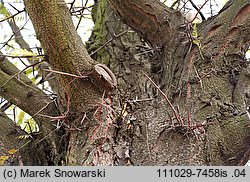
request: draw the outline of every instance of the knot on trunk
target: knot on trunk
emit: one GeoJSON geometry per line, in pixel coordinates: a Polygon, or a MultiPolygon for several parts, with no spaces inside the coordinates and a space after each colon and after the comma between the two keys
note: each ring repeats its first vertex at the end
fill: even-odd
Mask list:
{"type": "Polygon", "coordinates": [[[117,80],[114,74],[113,73],[106,65],[102,64],[96,64],[94,67],[94,69],[90,74],[89,76],[92,78],[92,82],[102,91],[104,90],[105,91],[108,93],[114,90],[116,90],[115,89],[117,85],[117,80]]]}

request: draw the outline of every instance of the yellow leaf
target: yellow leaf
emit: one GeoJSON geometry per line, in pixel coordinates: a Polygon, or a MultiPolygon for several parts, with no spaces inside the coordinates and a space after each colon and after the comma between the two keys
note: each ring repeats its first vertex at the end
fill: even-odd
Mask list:
{"type": "Polygon", "coordinates": [[[193,26],[193,32],[192,33],[193,37],[197,38],[198,36],[197,24],[195,23],[193,26]]]}
{"type": "Polygon", "coordinates": [[[13,149],[12,149],[7,152],[11,155],[17,152],[19,150],[13,149]]]}
{"type": "Polygon", "coordinates": [[[29,138],[29,135],[21,135],[17,137],[19,138],[17,139],[21,139],[20,140],[29,138]]]}
{"type": "Polygon", "coordinates": [[[2,166],[9,157],[10,156],[0,156],[0,166],[2,166]]]}
{"type": "Polygon", "coordinates": [[[25,49],[14,49],[11,53],[12,56],[35,56],[33,57],[37,56],[37,54],[32,52],[25,49]]]}

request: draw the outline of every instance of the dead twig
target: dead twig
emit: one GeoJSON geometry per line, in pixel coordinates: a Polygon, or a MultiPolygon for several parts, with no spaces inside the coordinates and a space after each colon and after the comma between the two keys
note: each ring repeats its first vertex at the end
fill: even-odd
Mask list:
{"type": "Polygon", "coordinates": [[[165,93],[161,90],[151,78],[144,72],[143,73],[156,88],[163,96],[167,102],[173,112],[173,113],[175,117],[179,123],[183,123],[183,121],[179,114],[175,109],[165,93]]]}
{"type": "Polygon", "coordinates": [[[128,30],[126,30],[117,35],[113,35],[115,36],[113,37],[106,42],[100,47],[90,54],[90,56],[91,56],[96,53],[103,48],[112,41],[116,38],[117,38],[128,32],[128,30]]]}
{"type": "MultiPolygon", "coordinates": [[[[196,10],[197,10],[197,12],[192,21],[191,21],[192,23],[194,21],[198,14],[203,15],[203,14],[201,14],[201,10],[208,1],[208,0],[205,1],[199,9],[196,7],[197,8],[196,10]],[[198,10],[197,9],[198,9],[198,10]]],[[[192,4],[193,7],[193,4],[195,5],[194,3],[192,4],[191,2],[191,0],[188,1],[192,4]]],[[[202,21],[204,17],[204,20],[206,20],[205,17],[203,16],[202,21]]],[[[195,8],[195,7],[194,7],[195,8]]],[[[202,16],[201,16],[202,17],[202,16]]]]}
{"type": "MultiPolygon", "coordinates": [[[[191,0],[188,0],[196,11],[198,12],[201,17],[203,21],[207,19],[205,17],[200,10],[202,9],[200,8],[198,8],[195,3],[191,0]]],[[[193,21],[194,20],[190,21],[193,22],[193,21]]],[[[195,15],[195,17],[196,17],[196,16],[195,15]]]]}
{"type": "Polygon", "coordinates": [[[44,71],[52,72],[55,73],[69,76],[77,78],[86,78],[89,76],[83,75],[77,75],[69,73],[58,71],[50,69],[44,69],[44,71]]]}

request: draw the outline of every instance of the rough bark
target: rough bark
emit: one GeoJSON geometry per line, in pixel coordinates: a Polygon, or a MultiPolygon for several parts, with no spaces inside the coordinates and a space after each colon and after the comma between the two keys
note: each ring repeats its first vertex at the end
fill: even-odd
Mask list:
{"type": "MultiPolygon", "coordinates": [[[[31,52],[33,52],[33,51],[30,47],[30,46],[24,38],[21,32],[21,30],[25,27],[19,28],[16,23],[15,18],[11,18],[13,19],[8,19],[8,21],[7,21],[11,29],[12,29],[13,35],[15,38],[15,42],[19,45],[21,49],[25,49],[31,52]]],[[[48,81],[49,84],[53,91],[54,91],[56,94],[58,89],[56,88],[57,86],[55,82],[54,75],[48,72],[44,72],[43,69],[49,69],[49,68],[48,64],[44,62],[42,65],[38,65],[38,70],[37,68],[38,73],[37,77],[41,77],[40,83],[45,83],[43,82],[48,81]]],[[[38,60],[36,59],[30,58],[26,59],[28,60],[30,64],[37,64],[38,62],[38,60]]],[[[5,18],[13,16],[11,13],[8,13],[5,18]]],[[[2,7],[0,8],[5,8],[4,4],[5,3],[1,2],[2,7]]]]}
{"type": "MultiPolygon", "coordinates": [[[[94,63],[87,52],[80,38],[76,32],[67,7],[64,2],[55,0],[51,1],[44,0],[42,1],[36,1],[25,1],[25,6],[32,20],[38,39],[40,40],[46,55],[48,56],[48,62],[53,70],[64,72],[61,74],[57,74],[57,78],[59,87],[58,94],[58,103],[60,107],[61,118],[59,122],[60,126],[63,131],[66,142],[64,150],[66,157],[66,164],[69,165],[83,164],[85,162],[88,150],[86,143],[91,143],[93,136],[100,125],[95,118],[102,101],[102,96],[109,91],[105,86],[107,86],[100,75],[95,70],[94,63]],[[68,73],[76,75],[76,76],[64,75],[68,73]]],[[[102,68],[98,67],[99,70],[107,69],[102,64],[102,68]]],[[[106,74],[111,74],[112,76],[112,71],[106,74]]]]}
{"type": "MultiPolygon", "coordinates": [[[[246,114],[246,108],[248,105],[248,101],[249,80],[248,76],[249,68],[244,56],[246,49],[249,45],[249,9],[249,1],[237,1],[229,8],[217,16],[210,19],[204,22],[198,26],[198,37],[200,45],[191,45],[192,40],[186,41],[193,30],[189,30],[187,25],[184,29],[180,19],[173,25],[168,27],[164,27],[164,18],[160,16],[166,12],[172,12],[166,17],[170,17],[170,23],[174,14],[178,18],[174,11],[165,7],[164,11],[160,3],[149,1],[115,1],[109,0],[110,3],[119,16],[129,25],[138,32],[141,37],[151,43],[152,47],[160,46],[159,41],[163,41],[163,44],[159,52],[163,67],[163,74],[159,84],[171,100],[174,108],[178,108],[177,119],[169,105],[152,105],[155,101],[146,105],[140,104],[144,111],[144,116],[138,117],[141,121],[145,122],[139,138],[135,137],[132,143],[132,160],[135,165],[169,164],[176,165],[184,164],[186,165],[195,164],[218,165],[241,165],[248,160],[249,152],[249,128],[245,127],[249,124],[249,119],[246,114]],[[151,37],[147,30],[157,30],[162,33],[151,37]],[[206,133],[199,134],[199,129],[205,129],[206,133]],[[158,20],[162,20],[161,26],[157,26],[158,20]],[[206,123],[203,127],[198,127],[194,125],[200,125],[206,123]],[[200,141],[195,140],[198,135],[200,137],[200,141]],[[179,127],[172,127],[173,123],[179,127]],[[135,11],[135,8],[142,11],[135,11]],[[155,20],[151,21],[150,17],[155,20]],[[163,38],[167,37],[167,41],[163,38]],[[238,80],[236,84],[234,80],[238,80]]],[[[135,78],[130,82],[138,83],[135,78]]],[[[139,114],[143,115],[143,111],[139,110],[139,114]]],[[[147,74],[152,75],[152,70],[147,74]]],[[[131,72],[133,75],[139,74],[131,72]]],[[[142,91],[139,96],[143,96],[142,91]]]]}
{"type": "MultiPolygon", "coordinates": [[[[64,1],[56,1],[58,0],[49,1],[43,0],[45,1],[25,1],[25,6],[32,20],[38,39],[40,40],[45,53],[48,57],[48,62],[53,70],[72,74],[82,76],[89,74],[93,67],[93,63],[86,50],[79,36],[76,32],[67,7],[64,1]]],[[[71,108],[72,112],[75,112],[81,109],[86,111],[90,108],[88,106],[95,104],[95,100],[100,97],[100,94],[89,79],[79,79],[61,74],[57,74],[57,78],[60,86],[59,91],[59,96],[65,111],[67,107],[67,103],[70,102],[72,107],[71,108]]]]}
{"type": "Polygon", "coordinates": [[[19,127],[13,123],[13,121],[8,118],[3,112],[0,112],[0,128],[1,132],[0,139],[0,156],[6,156],[9,164],[10,164],[14,161],[16,161],[15,158],[15,157],[20,155],[20,151],[16,150],[18,149],[25,145],[28,140],[21,140],[17,138],[21,135],[27,134],[22,131],[21,131],[19,127]],[[10,152],[11,150],[15,150],[15,152],[10,152]]]}
{"type": "MultiPolygon", "coordinates": [[[[39,134],[40,139],[51,135],[55,136],[53,131],[55,131],[55,127],[52,125],[56,123],[55,121],[48,122],[48,117],[58,116],[59,112],[56,105],[55,100],[52,99],[41,90],[34,84],[31,81],[25,74],[20,72],[17,68],[4,57],[0,57],[0,73],[1,77],[0,82],[1,88],[0,92],[1,96],[7,100],[20,108],[26,112],[33,117],[39,126],[40,131],[39,134]]],[[[57,135],[54,139],[48,138],[48,140],[43,142],[50,146],[51,153],[57,153],[57,140],[61,137],[57,135]]],[[[33,150],[27,157],[32,157],[34,153],[40,153],[33,150]]],[[[19,151],[25,155],[26,155],[26,148],[23,148],[19,151]]],[[[2,131],[1,134],[2,136],[6,136],[2,131]]],[[[1,120],[1,123],[4,123],[4,120],[1,120]]],[[[31,132],[30,136],[34,135],[31,132]]],[[[8,136],[12,133],[10,132],[7,136],[8,136]]],[[[33,163],[36,164],[42,164],[40,163],[33,163]]],[[[22,135],[18,133],[18,134],[14,135],[22,135]]],[[[7,132],[11,130],[7,130],[7,132]]]]}

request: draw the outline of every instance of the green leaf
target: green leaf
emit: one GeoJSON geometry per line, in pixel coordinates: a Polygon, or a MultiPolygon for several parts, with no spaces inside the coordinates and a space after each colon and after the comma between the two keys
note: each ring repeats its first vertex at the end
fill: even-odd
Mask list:
{"type": "Polygon", "coordinates": [[[37,54],[32,52],[25,49],[15,49],[11,52],[11,56],[35,56],[33,57],[37,56],[37,54]]]}
{"type": "Polygon", "coordinates": [[[6,10],[6,6],[5,8],[1,3],[0,5],[0,14],[4,15],[6,17],[10,16],[9,15],[9,13],[7,9],[6,10]]]}
{"type": "Polygon", "coordinates": [[[35,121],[33,121],[35,120],[31,118],[29,119],[28,119],[24,122],[26,123],[25,130],[27,133],[37,132],[38,128],[38,127],[35,121]]]}
{"type": "Polygon", "coordinates": [[[193,25],[193,32],[192,33],[193,37],[198,38],[198,34],[197,25],[196,23],[194,24],[193,25]]]}
{"type": "Polygon", "coordinates": [[[26,139],[30,137],[30,135],[22,135],[18,136],[18,138],[19,140],[26,139]]]}
{"type": "Polygon", "coordinates": [[[24,119],[25,113],[24,111],[20,111],[19,115],[18,116],[18,120],[17,125],[21,125],[22,124],[24,119]]]}

